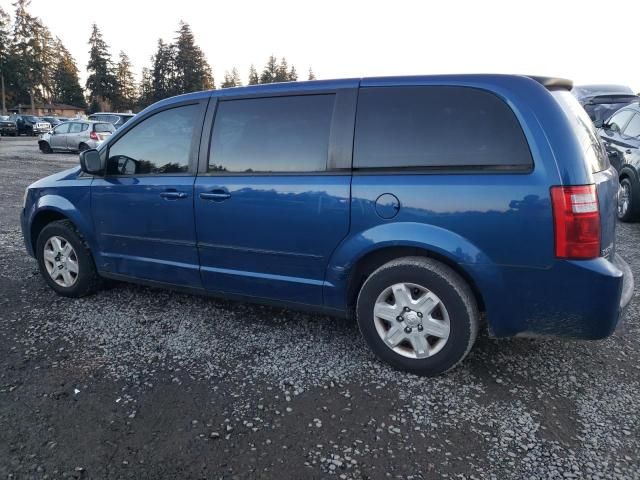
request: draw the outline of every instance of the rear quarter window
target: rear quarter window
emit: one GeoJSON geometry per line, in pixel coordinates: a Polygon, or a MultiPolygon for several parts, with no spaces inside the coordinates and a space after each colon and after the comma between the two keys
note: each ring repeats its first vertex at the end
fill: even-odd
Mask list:
{"type": "Polygon", "coordinates": [[[570,92],[562,90],[557,90],[551,92],[554,97],[566,115],[575,134],[581,146],[585,160],[589,166],[592,173],[596,173],[608,169],[610,165],[608,158],[594,126],[589,116],[570,92]]]}
{"type": "Polygon", "coordinates": [[[414,86],[408,87],[375,87],[363,88],[359,91],[354,149],[354,169],[377,168],[431,168],[460,169],[531,170],[533,163],[531,154],[523,131],[514,113],[504,101],[492,93],[474,88],[450,86],[414,86]]]}

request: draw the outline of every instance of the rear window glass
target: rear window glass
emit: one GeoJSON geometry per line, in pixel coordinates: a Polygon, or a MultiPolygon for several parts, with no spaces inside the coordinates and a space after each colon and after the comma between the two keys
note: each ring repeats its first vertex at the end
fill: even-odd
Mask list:
{"type": "Polygon", "coordinates": [[[115,131],[115,129],[112,124],[108,123],[103,123],[99,124],[95,124],[94,129],[94,131],[100,133],[104,133],[108,132],[111,133],[115,131]]]}
{"type": "Polygon", "coordinates": [[[475,88],[442,86],[418,86],[414,87],[380,87],[362,88],[359,93],[354,151],[354,168],[413,168],[428,167],[461,168],[485,167],[501,169],[515,168],[529,170],[533,162],[527,142],[519,122],[508,105],[494,94],[475,88]]]}
{"type": "Polygon", "coordinates": [[[570,92],[562,90],[557,90],[551,92],[567,116],[582,148],[585,160],[590,166],[592,173],[596,173],[608,169],[610,164],[601,142],[592,121],[576,99],[570,92]]]}

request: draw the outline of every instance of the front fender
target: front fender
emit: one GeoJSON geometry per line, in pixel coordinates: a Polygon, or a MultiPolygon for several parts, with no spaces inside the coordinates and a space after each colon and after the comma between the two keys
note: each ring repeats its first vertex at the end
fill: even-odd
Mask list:
{"type": "Polygon", "coordinates": [[[32,204],[31,208],[25,214],[26,224],[25,233],[31,245],[35,242],[35,238],[31,239],[31,234],[34,224],[37,220],[38,216],[49,213],[54,213],[64,216],[70,220],[84,238],[92,252],[97,252],[97,246],[95,238],[91,216],[90,199],[90,188],[74,190],[73,201],[61,195],[42,192],[32,204]]]}
{"type": "Polygon", "coordinates": [[[355,265],[369,253],[389,247],[406,247],[419,248],[440,256],[459,266],[472,280],[481,293],[487,310],[493,305],[494,297],[491,292],[502,291],[502,276],[500,270],[487,255],[470,242],[456,233],[433,225],[409,222],[399,222],[378,225],[348,237],[342,242],[333,254],[328,265],[324,293],[325,305],[342,310],[347,308],[348,301],[347,294],[350,275],[355,265]]]}

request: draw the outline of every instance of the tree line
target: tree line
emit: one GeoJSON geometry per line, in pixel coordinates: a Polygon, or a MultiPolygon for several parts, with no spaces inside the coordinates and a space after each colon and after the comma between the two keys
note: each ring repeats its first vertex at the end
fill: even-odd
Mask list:
{"type": "MultiPolygon", "coordinates": [[[[2,90],[2,111],[6,113],[8,105],[29,104],[33,109],[36,103],[47,102],[68,104],[87,109],[90,114],[96,111],[137,111],[161,99],[180,94],[216,88],[213,72],[201,48],[197,45],[190,25],[181,21],[171,43],[159,38],[150,66],[142,69],[140,81],[136,81],[128,55],[122,50],[114,61],[110,49],[97,25],[93,23],[89,40],[89,59],[86,67],[87,77],[84,90],[80,83],[78,67],[73,57],[59,38],[54,36],[41,20],[27,12],[31,0],[16,0],[13,4],[15,9],[13,21],[0,6],[0,79],[2,90]]],[[[299,80],[295,65],[289,65],[284,56],[279,60],[271,54],[260,73],[252,64],[248,71],[248,85],[299,80]]],[[[226,72],[219,86],[226,88],[244,85],[238,69],[234,67],[226,72]]],[[[316,79],[313,70],[309,67],[307,79],[316,79]]]]}

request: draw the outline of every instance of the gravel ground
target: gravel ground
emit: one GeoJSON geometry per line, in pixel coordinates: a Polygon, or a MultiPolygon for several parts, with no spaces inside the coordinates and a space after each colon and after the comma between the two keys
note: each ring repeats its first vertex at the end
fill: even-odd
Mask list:
{"type": "MultiPolygon", "coordinates": [[[[24,188],[34,180],[77,163],[77,154],[42,155],[33,139],[1,139],[0,144],[0,476],[10,478],[337,478],[343,479],[434,478],[549,479],[558,478],[640,478],[640,420],[637,412],[640,395],[640,304],[637,291],[625,318],[625,328],[606,341],[590,342],[516,339],[498,340],[482,335],[464,364],[445,376],[430,380],[394,371],[372,358],[352,321],[271,308],[233,303],[117,283],[94,296],[76,301],[56,296],[39,276],[35,261],[24,253],[18,220],[24,188]]],[[[640,225],[618,225],[618,248],[640,280],[640,225]]]]}

